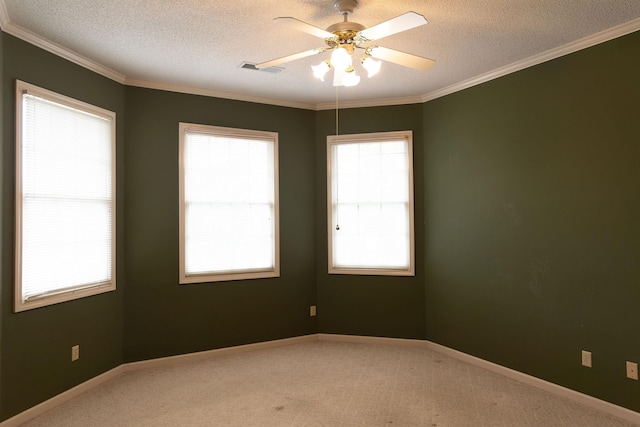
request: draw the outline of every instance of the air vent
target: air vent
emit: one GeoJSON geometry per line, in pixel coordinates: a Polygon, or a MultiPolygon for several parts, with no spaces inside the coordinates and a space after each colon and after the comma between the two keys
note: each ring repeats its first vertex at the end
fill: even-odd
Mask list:
{"type": "Polygon", "coordinates": [[[256,64],[254,63],[247,62],[245,61],[240,64],[239,68],[240,68],[257,71],[272,73],[279,73],[285,69],[281,67],[269,67],[260,69],[256,68],[256,64]]]}

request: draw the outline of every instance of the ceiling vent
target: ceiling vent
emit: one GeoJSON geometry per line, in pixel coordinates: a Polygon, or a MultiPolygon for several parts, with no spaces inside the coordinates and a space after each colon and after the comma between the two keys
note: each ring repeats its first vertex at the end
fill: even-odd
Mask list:
{"type": "Polygon", "coordinates": [[[239,68],[240,68],[257,71],[272,73],[274,74],[279,73],[285,69],[281,67],[268,67],[259,69],[257,68],[255,63],[246,62],[246,61],[240,64],[239,68]]]}

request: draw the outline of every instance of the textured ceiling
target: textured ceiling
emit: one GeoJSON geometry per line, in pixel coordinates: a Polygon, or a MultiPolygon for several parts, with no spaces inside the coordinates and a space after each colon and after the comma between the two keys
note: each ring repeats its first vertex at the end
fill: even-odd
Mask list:
{"type": "MultiPolygon", "coordinates": [[[[284,72],[274,74],[237,68],[244,61],[257,63],[322,46],[324,41],[307,34],[291,30],[273,21],[274,17],[291,16],[324,29],[342,19],[333,8],[333,0],[279,0],[275,1],[221,0],[0,0],[3,30],[16,35],[50,42],[115,72],[128,84],[153,87],[187,87],[196,91],[223,92],[239,99],[264,98],[285,105],[305,104],[315,108],[335,101],[335,90],[329,77],[324,83],[313,78],[309,67],[325,57],[319,55],[284,64],[284,72]]],[[[423,72],[384,62],[381,73],[370,80],[364,77],[358,87],[340,88],[340,99],[347,103],[385,102],[413,97],[420,99],[506,67],[623,24],[628,32],[640,29],[640,0],[360,0],[358,9],[349,19],[368,27],[410,11],[425,15],[429,24],[379,40],[377,44],[437,60],[434,69],[423,72]]]]}

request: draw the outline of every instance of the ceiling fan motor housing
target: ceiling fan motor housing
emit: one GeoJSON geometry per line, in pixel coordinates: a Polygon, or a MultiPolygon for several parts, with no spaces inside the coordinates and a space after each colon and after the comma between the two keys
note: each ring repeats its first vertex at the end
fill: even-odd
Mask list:
{"type": "Polygon", "coordinates": [[[340,14],[344,16],[344,21],[331,25],[325,30],[333,34],[339,39],[337,44],[332,40],[327,40],[327,44],[331,47],[335,47],[339,44],[347,49],[347,45],[351,45],[349,50],[353,50],[354,39],[357,33],[367,28],[359,23],[347,21],[347,16],[352,13],[358,5],[357,0],[336,0],[334,3],[334,7],[340,14]]]}
{"type": "Polygon", "coordinates": [[[352,14],[358,5],[358,0],[335,0],[334,4],[334,8],[337,10],[339,14],[343,15],[352,14]]]}

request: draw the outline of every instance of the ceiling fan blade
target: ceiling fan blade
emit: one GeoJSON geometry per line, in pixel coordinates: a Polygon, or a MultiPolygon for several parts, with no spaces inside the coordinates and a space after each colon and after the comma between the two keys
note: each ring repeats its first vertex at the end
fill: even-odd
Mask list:
{"type": "Polygon", "coordinates": [[[375,58],[394,63],[407,67],[425,71],[433,67],[436,64],[434,60],[414,55],[391,49],[377,46],[372,46],[367,48],[366,53],[375,58]]]}
{"type": "Polygon", "coordinates": [[[276,22],[288,25],[290,28],[310,34],[323,39],[331,38],[335,38],[335,35],[318,27],[312,25],[292,17],[279,17],[274,19],[276,22]]]}
{"type": "Polygon", "coordinates": [[[323,48],[314,49],[283,57],[275,59],[255,65],[256,68],[259,69],[266,68],[303,58],[324,52],[327,49],[323,48]]]}
{"type": "Polygon", "coordinates": [[[426,24],[427,22],[424,16],[414,12],[409,12],[361,31],[358,36],[367,40],[376,40],[426,24]]]}

